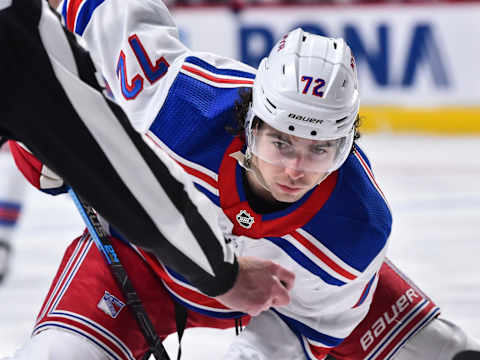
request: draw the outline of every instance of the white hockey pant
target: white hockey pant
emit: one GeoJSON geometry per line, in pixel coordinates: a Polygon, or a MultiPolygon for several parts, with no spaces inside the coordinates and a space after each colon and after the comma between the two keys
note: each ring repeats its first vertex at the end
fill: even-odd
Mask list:
{"type": "MultiPolygon", "coordinates": [[[[223,358],[225,360],[267,360],[271,359],[282,360],[306,360],[303,350],[298,339],[284,323],[273,312],[265,312],[252,319],[249,325],[234,341],[223,358]]],[[[473,350],[480,351],[480,342],[466,334],[460,327],[442,318],[436,318],[408,341],[391,360],[417,360],[421,359],[436,360],[452,360],[453,356],[459,352],[467,350],[473,350]]]]}
{"type": "MultiPolygon", "coordinates": [[[[232,343],[223,358],[225,360],[307,360],[297,338],[283,322],[273,312],[265,312],[251,320],[249,325],[232,343]]],[[[473,350],[480,351],[480,342],[466,334],[463,330],[454,324],[444,319],[435,319],[407,342],[391,360],[417,360],[421,359],[436,360],[452,360],[453,356],[459,352],[467,350],[473,350]]],[[[31,338],[13,357],[4,360],[67,360],[109,360],[109,356],[92,343],[80,336],[63,330],[48,329],[31,338]]],[[[222,358],[212,350],[212,359],[222,358]]]]}
{"type": "Polygon", "coordinates": [[[50,329],[43,331],[29,339],[23,348],[17,351],[13,357],[4,360],[62,360],[110,360],[110,357],[98,347],[81,336],[61,329],[50,329]]]}

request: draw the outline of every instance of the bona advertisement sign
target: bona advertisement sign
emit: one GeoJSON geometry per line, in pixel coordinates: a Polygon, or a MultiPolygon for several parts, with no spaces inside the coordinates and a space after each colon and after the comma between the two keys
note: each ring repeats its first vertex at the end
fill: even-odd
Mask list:
{"type": "Polygon", "coordinates": [[[370,105],[433,106],[478,106],[480,102],[480,78],[478,69],[480,61],[480,42],[475,40],[480,36],[480,4],[385,5],[286,7],[270,7],[248,8],[235,15],[228,9],[211,9],[177,10],[172,13],[184,40],[193,50],[213,52],[238,59],[255,67],[261,58],[267,55],[269,50],[284,33],[298,26],[309,32],[335,37],[343,37],[350,45],[356,57],[363,103],[370,105]]]}

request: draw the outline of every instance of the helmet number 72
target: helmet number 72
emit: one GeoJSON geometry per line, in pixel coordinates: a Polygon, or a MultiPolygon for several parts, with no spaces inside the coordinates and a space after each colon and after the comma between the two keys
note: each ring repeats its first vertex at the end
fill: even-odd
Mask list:
{"type": "Polygon", "coordinates": [[[313,79],[313,77],[309,76],[302,76],[301,79],[302,82],[306,82],[304,88],[302,92],[303,94],[307,94],[309,90],[312,83],[313,82],[316,84],[312,89],[312,95],[320,97],[323,97],[324,93],[325,92],[319,90],[325,86],[325,80],[323,79],[318,78],[314,80],[313,79]]]}

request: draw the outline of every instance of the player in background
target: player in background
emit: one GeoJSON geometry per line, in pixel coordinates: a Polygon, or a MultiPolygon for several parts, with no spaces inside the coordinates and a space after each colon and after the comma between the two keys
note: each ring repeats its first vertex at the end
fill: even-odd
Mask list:
{"type": "Polygon", "coordinates": [[[24,200],[27,183],[24,178],[15,165],[9,150],[8,145],[0,145],[0,235],[0,284],[7,274],[9,267],[12,251],[12,245],[11,240],[21,212],[22,205],[24,200]]]}
{"type": "Polygon", "coordinates": [[[120,107],[103,96],[102,76],[98,73],[88,53],[79,46],[74,36],[65,31],[57,17],[44,0],[1,0],[0,5],[0,44],[3,50],[0,59],[0,76],[4,84],[10,84],[0,88],[0,135],[22,142],[45,164],[64,179],[74,190],[107,218],[126,238],[149,251],[184,276],[198,288],[231,307],[254,314],[268,308],[272,302],[287,304],[289,300],[289,294],[280,281],[293,282],[293,273],[269,261],[252,258],[238,260],[229,253],[215,219],[202,204],[206,201],[198,197],[197,192],[191,192],[190,180],[175,168],[179,166],[170,158],[159,159],[141,135],[135,131],[120,107]],[[139,172],[143,174],[141,178],[134,175],[139,172]],[[177,233],[185,234],[181,240],[177,233]]]}
{"type": "MultiPolygon", "coordinates": [[[[263,62],[254,82],[253,98],[247,89],[239,99],[239,88],[252,86],[253,71],[241,64],[209,54],[192,54],[179,43],[167,10],[162,4],[149,2],[123,3],[110,0],[92,11],[93,16],[85,19],[88,25],[73,21],[82,31],[90,48],[97,57],[110,84],[120,82],[112,87],[117,98],[123,95],[133,121],[158,147],[158,157],[168,153],[192,176],[197,188],[218,207],[223,232],[239,256],[254,255],[275,260],[295,271],[297,280],[291,292],[292,300],[286,307],[273,303],[269,315],[275,320],[262,331],[286,329],[287,339],[298,341],[296,349],[286,349],[286,344],[268,336],[256,349],[254,341],[237,347],[236,358],[255,358],[243,350],[256,351],[259,358],[272,358],[272,352],[261,353],[263,348],[277,349],[283,359],[323,359],[327,354],[339,359],[359,359],[371,355],[381,359],[391,358],[407,341],[417,351],[413,335],[437,322],[438,308],[383,258],[392,218],[372,174],[368,161],[354,142],[358,109],[358,95],[355,64],[348,48],[341,39],[327,39],[297,30],[286,35],[263,62]],[[102,32],[110,11],[123,12],[122,21],[108,23],[125,29],[123,44],[130,46],[140,64],[127,66],[125,51],[116,44],[95,43],[96,31],[102,32]],[[229,135],[224,130],[235,115],[239,116],[242,137],[229,135]],[[119,55],[116,71],[106,65],[111,45],[119,55]],[[153,114],[136,110],[156,109],[153,114]],[[384,326],[380,331],[378,319],[383,321],[384,326]]],[[[86,235],[74,241],[68,250],[38,318],[32,341],[18,354],[18,358],[28,358],[29,354],[50,354],[54,359],[64,356],[99,359],[114,358],[143,358],[146,345],[129,313],[123,310],[124,300],[107,272],[102,258],[86,235]]],[[[234,319],[247,317],[222,306],[193,287],[183,278],[146,252],[122,243],[114,228],[109,228],[124,266],[133,270],[135,285],[162,338],[174,331],[173,300],[189,308],[188,326],[211,326],[221,328],[232,326],[234,319]]],[[[451,351],[468,348],[465,336],[443,339],[445,332],[437,337],[451,351]]],[[[432,349],[419,347],[421,356],[432,349]]],[[[77,7],[67,5],[65,11],[76,11],[77,7]]],[[[433,325],[434,334],[442,325],[433,325]]]]}

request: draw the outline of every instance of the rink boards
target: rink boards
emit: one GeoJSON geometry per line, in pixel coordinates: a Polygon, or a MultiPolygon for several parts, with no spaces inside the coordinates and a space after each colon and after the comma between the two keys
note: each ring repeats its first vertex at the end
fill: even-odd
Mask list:
{"type": "Polygon", "coordinates": [[[480,43],[472,40],[480,34],[480,4],[471,1],[463,3],[326,5],[277,6],[269,5],[245,7],[235,12],[227,7],[178,7],[173,9],[173,16],[180,29],[180,36],[185,43],[194,50],[213,52],[238,59],[255,67],[278,39],[291,29],[299,26],[308,31],[334,37],[343,37],[349,44],[356,57],[362,101],[361,113],[364,117],[363,131],[378,131],[444,133],[480,133],[480,79],[478,75],[478,60],[480,53],[480,43]]]}

